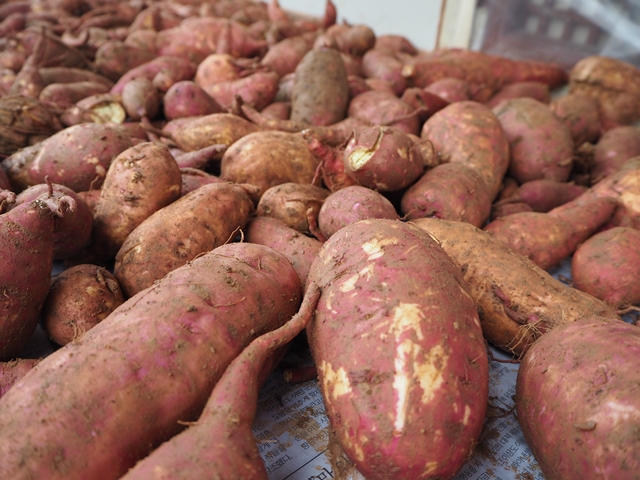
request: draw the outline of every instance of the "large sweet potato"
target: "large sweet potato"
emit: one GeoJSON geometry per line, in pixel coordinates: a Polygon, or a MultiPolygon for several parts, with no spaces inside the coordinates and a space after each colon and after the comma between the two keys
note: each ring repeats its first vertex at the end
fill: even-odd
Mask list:
{"type": "Polygon", "coordinates": [[[298,274],[284,257],[268,247],[245,243],[235,243],[220,247],[175,270],[151,287],[123,304],[107,318],[85,334],[81,341],[68,344],[45,359],[0,399],[0,468],[6,478],[91,479],[117,479],[154,448],[180,431],[185,422],[196,420],[213,388],[229,363],[256,337],[280,326],[295,314],[300,304],[301,290],[298,274]]]}
{"type": "Polygon", "coordinates": [[[309,272],[308,285],[316,282],[322,291],[314,317],[307,328],[310,346],[318,369],[320,386],[332,429],[347,456],[367,479],[431,479],[452,478],[470,454],[481,430],[486,408],[488,384],[488,361],[477,312],[457,267],[433,239],[416,227],[394,220],[375,219],[358,222],[343,228],[324,244],[309,272]]]}

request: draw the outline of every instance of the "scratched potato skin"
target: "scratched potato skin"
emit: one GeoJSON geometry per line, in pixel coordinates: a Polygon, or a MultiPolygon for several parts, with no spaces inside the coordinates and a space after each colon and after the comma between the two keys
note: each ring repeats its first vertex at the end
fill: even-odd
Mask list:
{"type": "Polygon", "coordinates": [[[452,261],[428,234],[407,223],[384,219],[372,219],[354,223],[338,231],[324,244],[312,266],[308,280],[318,282],[322,293],[313,319],[307,328],[311,350],[318,367],[319,382],[332,428],[341,447],[360,472],[369,480],[386,479],[445,479],[453,477],[470,454],[480,434],[486,408],[488,389],[488,360],[476,309],[466,290],[466,284],[452,261]]]}

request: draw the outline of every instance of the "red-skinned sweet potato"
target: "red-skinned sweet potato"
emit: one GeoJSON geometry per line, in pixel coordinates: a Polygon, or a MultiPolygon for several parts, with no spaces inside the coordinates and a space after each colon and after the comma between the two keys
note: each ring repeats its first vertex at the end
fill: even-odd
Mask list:
{"type": "Polygon", "coordinates": [[[40,362],[41,358],[34,359],[28,358],[19,358],[5,362],[0,362],[0,398],[19,380],[34,367],[40,362]]]}
{"type": "Polygon", "coordinates": [[[638,282],[638,265],[640,261],[640,231],[632,228],[624,227],[615,227],[596,234],[578,246],[572,258],[571,265],[572,278],[575,288],[588,293],[618,308],[623,308],[631,305],[640,304],[640,282],[638,282]]]}
{"type": "Polygon", "coordinates": [[[236,115],[225,113],[216,113],[199,117],[187,117],[179,118],[180,122],[175,124],[174,128],[171,134],[178,147],[186,152],[198,150],[216,144],[223,144],[230,146],[242,137],[260,130],[258,126],[236,115]]]}
{"type": "Polygon", "coordinates": [[[572,201],[588,189],[584,186],[550,180],[539,179],[526,182],[521,185],[507,198],[496,203],[496,205],[503,205],[523,202],[530,206],[532,211],[541,212],[547,212],[568,202],[572,201]]]}
{"type": "Polygon", "coordinates": [[[525,81],[507,84],[495,93],[485,104],[491,108],[492,108],[504,100],[516,98],[532,98],[546,104],[550,102],[551,98],[549,86],[543,83],[532,81],[525,81]]]}
{"type": "Polygon", "coordinates": [[[418,135],[420,130],[420,122],[418,112],[409,105],[390,92],[372,90],[361,94],[351,100],[349,104],[348,113],[349,117],[353,117],[368,123],[375,125],[389,126],[401,130],[406,133],[418,135]]]}
{"type": "Polygon", "coordinates": [[[640,155],[640,128],[633,126],[622,126],[613,128],[604,133],[595,146],[593,153],[593,161],[591,165],[591,179],[593,185],[605,177],[618,171],[627,160],[640,155]]]}
{"type": "Polygon", "coordinates": [[[4,475],[15,478],[32,476],[51,479],[74,478],[117,479],[154,448],[182,430],[184,423],[196,420],[213,388],[229,363],[256,337],[280,326],[295,314],[300,304],[301,289],[297,273],[284,257],[268,247],[245,243],[234,243],[217,248],[169,274],[153,286],[123,304],[108,317],[86,333],[81,342],[73,342],[51,354],[0,399],[0,465],[4,475]],[[46,401],[56,412],[44,411],[41,401],[46,401]],[[24,453],[35,449],[41,453],[24,457],[24,453]],[[105,375],[96,376],[95,371],[103,371],[105,375]]]}
{"type": "Polygon", "coordinates": [[[158,89],[154,86],[150,80],[144,77],[139,77],[128,82],[124,85],[121,96],[121,102],[130,119],[135,120],[140,120],[144,117],[148,119],[153,119],[160,110],[161,97],[158,89]]]}
{"type": "Polygon", "coordinates": [[[151,81],[156,88],[165,93],[171,86],[179,81],[186,80],[190,80],[194,77],[196,70],[196,65],[184,58],[173,56],[162,55],[156,57],[152,60],[130,70],[121,77],[111,89],[111,93],[117,94],[121,94],[126,83],[136,78],[143,77],[151,81]]]}
{"type": "Polygon", "coordinates": [[[82,123],[93,123],[104,124],[108,123],[121,124],[125,122],[127,115],[126,111],[122,105],[120,96],[114,95],[109,93],[92,95],[79,101],[74,105],[66,109],[60,116],[60,121],[64,126],[68,127],[82,123]]]}
{"type": "Polygon", "coordinates": [[[463,80],[456,78],[450,78],[446,77],[435,81],[424,87],[423,90],[438,96],[450,103],[471,100],[471,95],[469,85],[463,80]]]}
{"type": "Polygon", "coordinates": [[[163,97],[163,106],[165,118],[168,120],[179,118],[212,114],[223,112],[219,104],[212,98],[199,86],[194,82],[190,80],[185,80],[176,83],[169,88],[163,97]]]}
{"type": "Polygon", "coordinates": [[[295,72],[297,66],[313,45],[306,36],[298,35],[298,36],[286,38],[275,44],[270,46],[265,56],[261,59],[260,63],[276,73],[281,77],[289,73],[295,72]]]}
{"type": "Polygon", "coordinates": [[[256,71],[256,72],[234,80],[219,82],[209,85],[201,85],[205,92],[209,95],[225,110],[229,110],[233,104],[236,96],[242,98],[243,102],[248,103],[258,110],[260,110],[268,105],[275,99],[278,87],[279,78],[277,73],[270,71],[256,71]]]}
{"type": "Polygon", "coordinates": [[[373,78],[384,80],[388,82],[396,95],[400,96],[407,87],[406,78],[402,76],[402,68],[404,64],[392,50],[375,48],[366,52],[362,58],[362,65],[364,76],[370,79],[373,78]]]}
{"type": "Polygon", "coordinates": [[[600,318],[587,317],[550,332],[531,347],[520,364],[516,385],[516,410],[525,438],[542,470],[545,480],[563,480],[569,478],[613,478],[621,480],[635,479],[639,468],[637,427],[640,422],[640,405],[637,393],[638,371],[633,366],[640,353],[640,329],[621,321],[603,322],[600,318]]]}
{"type": "Polygon", "coordinates": [[[286,226],[303,233],[309,232],[309,215],[316,218],[324,200],[330,195],[330,191],[311,184],[302,184],[289,182],[272,187],[266,190],[261,197],[256,210],[257,215],[272,217],[282,221],[286,226]]]}
{"type": "Polygon", "coordinates": [[[43,88],[38,97],[41,102],[54,108],[67,108],[87,97],[97,94],[101,94],[109,92],[110,88],[103,83],[92,81],[80,81],[82,82],[64,83],[52,83],[43,88]]]}
{"type": "Polygon", "coordinates": [[[202,170],[195,168],[186,167],[181,169],[182,182],[181,195],[183,196],[192,191],[206,184],[224,182],[219,177],[209,174],[202,170]]]}
{"type": "Polygon", "coordinates": [[[601,134],[600,117],[598,105],[594,99],[582,95],[572,94],[567,94],[554,99],[550,102],[550,107],[554,114],[562,120],[569,128],[576,148],[587,142],[593,143],[597,141],[601,134]]]}
{"type": "Polygon", "coordinates": [[[321,173],[325,187],[332,192],[336,191],[349,186],[358,184],[354,179],[346,174],[343,158],[343,153],[341,149],[332,147],[328,142],[321,139],[314,128],[302,131],[302,135],[306,143],[309,150],[319,162],[319,171],[316,172],[316,176],[321,173]]]}
{"type": "Polygon", "coordinates": [[[129,71],[154,59],[157,55],[154,49],[148,47],[148,43],[144,48],[115,40],[104,43],[97,51],[95,61],[97,71],[101,74],[113,80],[117,80],[129,71]]]}
{"type": "Polygon", "coordinates": [[[322,290],[314,316],[307,328],[310,347],[318,370],[320,387],[332,428],[341,447],[360,472],[369,479],[421,479],[452,478],[468,457],[480,433],[485,414],[488,385],[488,364],[484,342],[475,306],[466,290],[466,285],[454,263],[429,235],[417,228],[398,221],[377,219],[358,222],[342,229],[324,244],[312,266],[308,279],[309,285],[316,283],[322,290]],[[457,425],[454,434],[446,425],[457,425]],[[440,295],[450,299],[443,304],[440,295]]]}

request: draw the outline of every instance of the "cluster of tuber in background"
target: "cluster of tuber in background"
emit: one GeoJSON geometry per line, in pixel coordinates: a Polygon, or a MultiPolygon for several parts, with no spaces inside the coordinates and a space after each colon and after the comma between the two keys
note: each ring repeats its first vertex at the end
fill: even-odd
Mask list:
{"type": "Polygon", "coordinates": [[[517,417],[546,479],[636,479],[640,468],[640,332],[620,317],[640,306],[640,69],[600,55],[582,59],[569,72],[551,63],[510,59],[462,49],[419,51],[401,35],[377,35],[366,25],[337,24],[335,6],[328,0],[322,19],[288,14],[277,4],[246,0],[4,0],[0,6],[0,354],[0,473],[11,479],[267,479],[251,430],[260,385],[282,358],[292,338],[307,336],[333,435],[351,462],[368,479],[446,479],[458,473],[480,436],[488,401],[488,342],[521,360],[516,395],[517,417]],[[22,358],[39,323],[56,347],[46,358],[22,358]],[[572,283],[559,281],[547,272],[571,256],[572,283]],[[53,262],[65,269],[52,278],[53,262]]]}

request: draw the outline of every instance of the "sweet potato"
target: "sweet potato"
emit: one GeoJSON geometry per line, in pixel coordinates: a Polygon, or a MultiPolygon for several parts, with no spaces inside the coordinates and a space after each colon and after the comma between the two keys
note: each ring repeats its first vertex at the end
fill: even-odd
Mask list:
{"type": "Polygon", "coordinates": [[[291,114],[291,120],[317,126],[331,125],[345,118],[349,101],[349,92],[348,75],[342,59],[337,51],[332,49],[318,49],[307,52],[295,69],[295,76],[291,98],[292,109],[291,114]]]}
{"type": "Polygon", "coordinates": [[[504,100],[516,98],[532,98],[546,104],[550,103],[551,97],[549,87],[544,83],[532,81],[515,82],[504,86],[493,95],[485,104],[491,108],[494,107],[504,100]]]}
{"type": "Polygon", "coordinates": [[[509,174],[521,183],[537,179],[548,179],[562,182],[568,180],[572,166],[572,158],[574,146],[573,139],[568,128],[550,109],[547,105],[531,98],[517,98],[503,101],[493,109],[502,126],[509,141],[511,160],[509,166],[509,174]]]}
{"type": "Polygon", "coordinates": [[[314,238],[309,237],[289,227],[280,220],[276,218],[261,216],[257,216],[248,223],[246,230],[245,237],[246,242],[261,244],[272,248],[285,256],[291,263],[298,274],[303,285],[306,283],[309,270],[318,252],[322,246],[323,243],[314,238]]]}
{"type": "Polygon", "coordinates": [[[295,72],[297,66],[310,49],[312,45],[308,38],[302,35],[299,35],[294,37],[286,38],[279,42],[270,46],[265,56],[261,59],[260,63],[275,72],[281,77],[289,73],[295,72]]]}
{"type": "Polygon", "coordinates": [[[0,360],[8,360],[14,358],[25,346],[36,328],[39,314],[49,288],[53,259],[53,245],[54,216],[64,216],[65,212],[75,208],[74,200],[66,196],[56,197],[47,193],[35,200],[18,206],[5,214],[0,215],[0,243],[3,249],[4,266],[0,270],[0,288],[4,294],[0,297],[0,360]]]}
{"type": "Polygon", "coordinates": [[[622,308],[640,303],[640,282],[638,282],[637,267],[640,260],[640,231],[632,228],[624,227],[615,227],[596,234],[578,246],[572,258],[571,265],[572,278],[575,288],[588,293],[618,308],[622,308]]]}
{"type": "Polygon", "coordinates": [[[399,221],[376,219],[358,222],[342,229],[324,244],[312,266],[308,279],[308,285],[317,284],[322,291],[314,317],[306,328],[310,346],[318,370],[320,386],[331,426],[341,448],[367,479],[421,479],[452,478],[470,454],[482,428],[486,407],[488,384],[488,363],[478,315],[457,267],[440,247],[422,230],[399,221]],[[442,303],[441,295],[449,299],[442,303]]]}
{"type": "Polygon", "coordinates": [[[402,68],[404,64],[393,51],[386,49],[374,48],[366,52],[362,58],[362,65],[364,76],[370,78],[382,79],[388,82],[396,95],[401,96],[407,87],[406,78],[402,76],[402,68]]]}
{"type": "Polygon", "coordinates": [[[539,212],[547,212],[573,200],[586,191],[586,187],[569,183],[558,182],[551,180],[539,179],[526,182],[521,185],[507,198],[496,203],[496,205],[504,205],[522,202],[530,206],[532,211],[539,212]]]}
{"type": "Polygon", "coordinates": [[[372,90],[361,94],[351,100],[348,109],[348,116],[376,125],[388,126],[399,129],[406,133],[418,135],[420,130],[420,124],[418,112],[405,102],[398,98],[390,92],[372,90]]]}
{"type": "Polygon", "coordinates": [[[416,181],[422,174],[425,166],[422,154],[408,134],[394,128],[379,126],[357,128],[345,147],[343,158],[346,173],[354,179],[360,185],[382,192],[388,192],[402,190],[416,181]]]}
{"type": "Polygon", "coordinates": [[[485,231],[489,232],[497,239],[512,249],[533,261],[538,266],[546,270],[556,266],[562,260],[572,254],[579,245],[594,234],[596,230],[608,221],[616,208],[616,201],[610,197],[595,198],[582,202],[578,202],[579,198],[566,204],[562,210],[554,209],[547,213],[525,212],[510,215],[497,219],[486,226],[485,231]]]}
{"type": "Polygon", "coordinates": [[[450,78],[447,77],[437,80],[424,87],[423,90],[438,96],[450,103],[471,100],[471,95],[469,85],[463,80],[456,78],[450,78]]]}
{"type": "Polygon", "coordinates": [[[16,191],[20,191],[30,186],[44,183],[47,175],[51,182],[64,185],[77,192],[87,190],[93,185],[97,188],[101,185],[111,162],[114,157],[133,145],[130,136],[120,126],[86,123],[69,127],[53,135],[40,143],[17,152],[2,162],[12,184],[16,191]]]}
{"type": "Polygon", "coordinates": [[[213,98],[212,98],[199,86],[194,82],[190,80],[185,80],[176,83],[169,88],[163,97],[163,106],[165,118],[168,120],[178,118],[221,113],[222,109],[213,98]]]}
{"type": "Polygon", "coordinates": [[[615,311],[603,302],[591,296],[564,284],[523,256],[511,249],[488,233],[465,222],[422,218],[411,221],[418,227],[425,230],[437,240],[440,245],[459,267],[470,288],[469,292],[477,307],[484,336],[494,345],[510,353],[521,356],[537,338],[554,328],[593,315],[615,319],[619,319],[615,311]]]}
{"type": "Polygon", "coordinates": [[[209,95],[225,110],[230,110],[237,94],[245,102],[260,110],[269,104],[275,99],[279,82],[279,78],[277,73],[270,71],[257,71],[244,77],[233,80],[215,83],[211,85],[201,85],[205,92],[209,95]]]}
{"type": "Polygon", "coordinates": [[[103,83],[92,81],[80,81],[82,82],[64,83],[56,83],[50,84],[43,88],[38,97],[41,102],[52,107],[61,109],[67,108],[81,100],[92,95],[106,93],[111,89],[103,83]]]}
{"type": "Polygon", "coordinates": [[[102,83],[106,86],[110,88],[113,86],[113,81],[104,76],[89,70],[76,68],[56,67],[48,67],[46,68],[40,68],[39,73],[45,85],[56,83],[92,82],[102,83]]]}
{"type": "Polygon", "coordinates": [[[391,50],[413,55],[417,54],[418,52],[417,48],[413,45],[409,39],[401,35],[393,34],[376,35],[376,40],[374,48],[391,50]]]}
{"type": "Polygon", "coordinates": [[[113,80],[117,80],[129,71],[154,59],[157,55],[153,48],[144,48],[126,43],[118,40],[112,40],[99,47],[96,53],[95,63],[97,71],[101,74],[113,80]]]}
{"type": "Polygon", "coordinates": [[[161,97],[157,88],[152,84],[150,80],[144,77],[140,77],[127,82],[122,89],[122,104],[129,117],[133,120],[139,120],[144,117],[152,120],[160,110],[161,97]]]}
{"type": "Polygon", "coordinates": [[[622,126],[613,128],[604,133],[595,146],[594,150],[593,161],[591,165],[591,180],[594,185],[605,177],[618,171],[627,160],[640,155],[640,128],[633,126],[622,126]]]}
{"type": "Polygon", "coordinates": [[[637,430],[640,419],[640,406],[637,392],[638,372],[633,366],[640,352],[640,329],[620,321],[606,322],[588,316],[583,319],[552,331],[533,345],[520,364],[516,385],[516,412],[526,440],[540,466],[545,479],[556,480],[571,478],[614,478],[622,480],[634,480],[640,467],[637,430]]]}
{"type": "Polygon", "coordinates": [[[550,102],[550,107],[554,114],[564,122],[569,128],[576,148],[587,142],[593,143],[597,141],[601,134],[600,117],[598,105],[596,101],[592,98],[581,95],[573,94],[567,94],[554,99],[550,102]]]}
{"type": "Polygon", "coordinates": [[[92,248],[108,259],[113,258],[129,234],[148,217],[158,210],[168,205],[179,198],[181,194],[181,175],[179,167],[167,147],[148,142],[144,142],[124,151],[115,158],[109,167],[93,219],[92,248]]]}
{"type": "Polygon", "coordinates": [[[502,179],[506,172],[509,164],[509,146],[507,137],[504,132],[498,119],[489,108],[477,102],[468,101],[453,103],[433,115],[422,127],[421,138],[432,142],[437,156],[440,158],[440,163],[450,162],[455,163],[462,163],[476,171],[482,178],[490,200],[494,199],[500,190],[502,179]]]}
{"type": "Polygon", "coordinates": [[[113,274],[103,267],[87,264],[70,267],[59,274],[52,279],[51,286],[42,308],[41,317],[43,327],[49,338],[59,345],[65,345],[72,341],[78,341],[89,329],[94,327],[125,301],[118,283],[113,274]]]}
{"type": "Polygon", "coordinates": [[[363,186],[355,185],[339,189],[326,198],[318,214],[318,226],[324,238],[328,238],[345,226],[361,220],[376,218],[393,219],[398,219],[398,215],[391,202],[380,193],[363,186]]]}
{"type": "Polygon", "coordinates": [[[416,87],[412,87],[405,89],[400,99],[417,111],[420,121],[423,122],[435,113],[450,104],[450,102],[437,95],[430,92],[425,89],[421,89],[416,87]]]}
{"type": "Polygon", "coordinates": [[[172,137],[180,149],[188,152],[201,149],[216,144],[226,144],[228,147],[241,138],[251,133],[257,132],[261,129],[254,124],[236,115],[225,113],[215,113],[199,117],[183,117],[181,122],[172,133],[172,137]]]}
{"type": "Polygon", "coordinates": [[[268,188],[261,197],[256,210],[257,215],[272,217],[282,221],[286,226],[303,233],[309,232],[309,216],[317,217],[319,211],[324,201],[329,195],[331,191],[309,184],[301,184],[288,182],[268,188]]]}
{"type": "Polygon", "coordinates": [[[173,56],[162,55],[156,57],[152,60],[130,70],[121,77],[111,89],[111,93],[117,94],[121,94],[125,85],[130,81],[137,78],[144,77],[151,81],[156,88],[165,93],[173,84],[183,80],[191,80],[195,74],[197,66],[185,58],[173,56]]]}
{"type": "Polygon", "coordinates": [[[491,213],[491,199],[486,189],[482,185],[483,179],[475,170],[461,163],[445,163],[430,169],[403,193],[401,201],[401,211],[407,219],[414,219],[424,217],[434,217],[448,220],[463,221],[479,227],[485,223],[491,213]]]}
{"type": "Polygon", "coordinates": [[[40,358],[34,359],[19,358],[5,362],[0,362],[0,398],[19,380],[34,367],[40,362],[40,358]]]}
{"type": "Polygon", "coordinates": [[[301,135],[272,131],[252,133],[243,137],[230,146],[222,157],[220,178],[237,183],[248,183],[258,187],[258,191],[250,196],[257,203],[264,192],[269,188],[279,184],[291,182],[296,183],[312,183],[319,162],[308,149],[301,135]]]}
{"type": "Polygon", "coordinates": [[[181,195],[183,196],[192,191],[206,184],[224,182],[219,177],[210,174],[200,169],[187,167],[184,167],[179,170],[181,170],[182,182],[181,195]]]}
{"type": "Polygon", "coordinates": [[[117,479],[154,448],[182,430],[184,423],[196,420],[213,388],[230,362],[256,337],[280,326],[295,314],[300,304],[301,290],[298,276],[289,262],[274,250],[257,244],[235,243],[220,247],[171,272],[153,286],[121,305],[108,317],[86,333],[81,341],[69,343],[46,358],[0,400],[0,468],[9,478],[34,477],[54,479],[75,478],[117,479]],[[51,407],[46,411],[42,407],[43,401],[51,407]]]}
{"type": "Polygon", "coordinates": [[[178,154],[173,154],[177,164],[181,168],[190,168],[207,170],[216,166],[229,146],[222,144],[215,144],[195,151],[187,152],[182,152],[178,154]]]}
{"type": "Polygon", "coordinates": [[[121,479],[125,480],[148,479],[160,470],[165,475],[178,479],[188,476],[203,478],[214,475],[219,479],[238,479],[267,480],[264,462],[260,457],[252,430],[258,399],[259,388],[280,357],[277,352],[303,330],[312,316],[320,294],[319,289],[315,288],[306,295],[299,312],[283,326],[256,339],[232,362],[216,385],[199,418],[190,428],[168,441],[139,463],[121,479]]]}
{"type": "Polygon", "coordinates": [[[333,24],[323,33],[332,40],[339,51],[347,53],[356,56],[362,56],[375,45],[376,39],[375,33],[369,26],[361,24],[350,25],[344,24],[333,24]]]}
{"type": "Polygon", "coordinates": [[[234,234],[244,227],[253,208],[253,204],[248,194],[249,188],[225,182],[219,182],[202,186],[152,214],[133,229],[123,242],[115,257],[114,273],[125,294],[130,297],[148,287],[169,272],[189,262],[202,253],[209,251],[232,240],[234,234]]]}
{"type": "Polygon", "coordinates": [[[84,200],[71,189],[62,185],[54,184],[50,186],[46,184],[39,184],[28,188],[16,196],[15,204],[10,208],[14,208],[21,204],[33,201],[45,194],[60,201],[64,198],[71,198],[75,204],[75,208],[67,210],[62,218],[57,218],[54,225],[53,234],[53,241],[54,245],[53,254],[54,260],[61,260],[72,256],[90,244],[93,220],[91,210],[84,200]]]}
{"type": "Polygon", "coordinates": [[[322,140],[315,129],[303,130],[302,135],[310,152],[314,155],[319,162],[319,171],[322,175],[322,179],[327,189],[333,192],[352,185],[358,184],[353,178],[347,175],[343,159],[343,149],[331,147],[330,142],[322,140]]]}
{"type": "Polygon", "coordinates": [[[68,127],[82,123],[95,123],[104,124],[108,123],[121,124],[125,122],[127,115],[126,111],[122,105],[120,96],[108,93],[104,94],[98,94],[87,97],[79,101],[74,105],[66,109],[60,116],[60,121],[64,126],[68,127]]]}

